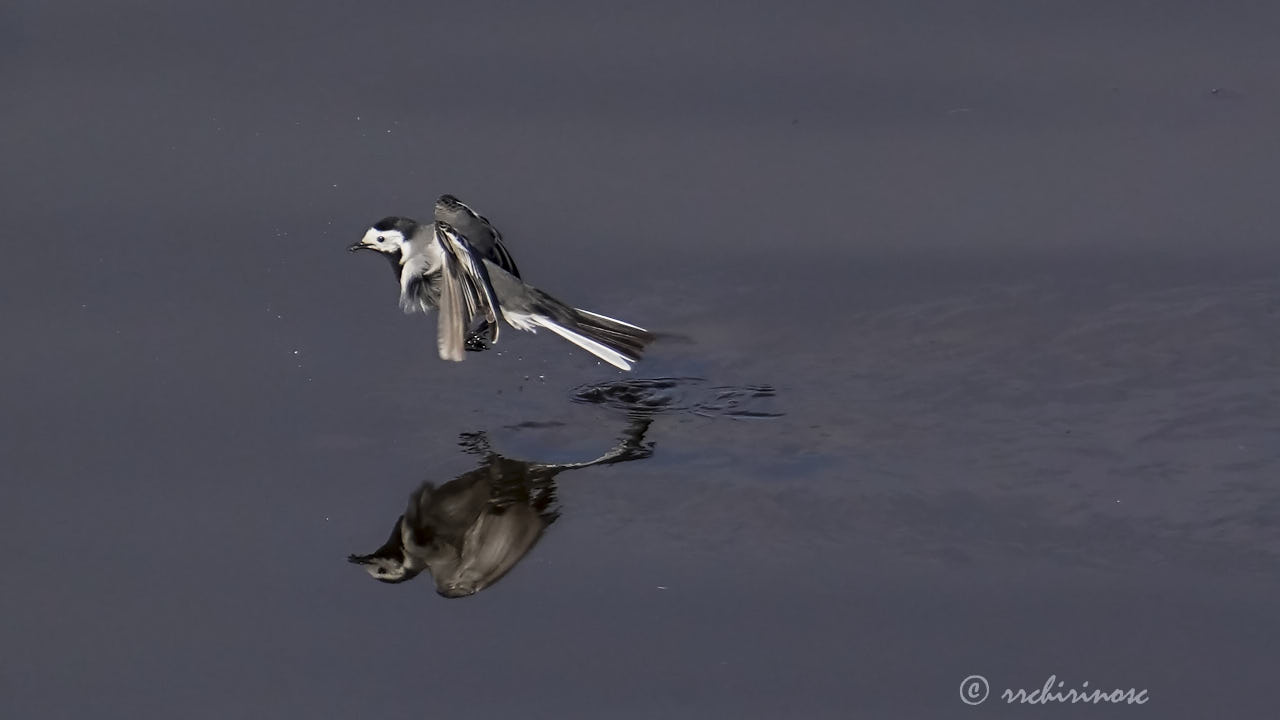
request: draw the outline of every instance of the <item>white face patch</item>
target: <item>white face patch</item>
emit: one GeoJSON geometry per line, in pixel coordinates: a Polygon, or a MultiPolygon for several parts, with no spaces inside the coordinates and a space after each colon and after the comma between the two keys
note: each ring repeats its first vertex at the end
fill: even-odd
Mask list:
{"type": "Polygon", "coordinates": [[[366,565],[366,570],[370,575],[376,579],[385,580],[397,580],[403,578],[406,573],[405,568],[401,564],[389,559],[379,558],[375,558],[372,563],[366,565]]]}
{"type": "Polygon", "coordinates": [[[380,231],[375,228],[370,228],[361,239],[359,245],[377,250],[383,253],[392,254],[398,251],[403,253],[406,249],[406,242],[402,233],[395,230],[380,231]]]}

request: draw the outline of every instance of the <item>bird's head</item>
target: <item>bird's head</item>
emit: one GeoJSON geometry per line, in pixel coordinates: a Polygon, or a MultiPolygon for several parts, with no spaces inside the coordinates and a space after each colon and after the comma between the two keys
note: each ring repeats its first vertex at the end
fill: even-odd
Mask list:
{"type": "Polygon", "coordinates": [[[379,557],[375,555],[353,555],[348,555],[348,561],[352,563],[362,565],[370,576],[379,581],[392,584],[406,581],[417,575],[417,572],[409,572],[402,560],[392,557],[379,557]]]}
{"type": "Polygon", "coordinates": [[[367,230],[363,237],[356,243],[350,246],[348,250],[354,252],[360,250],[373,250],[388,256],[394,259],[403,256],[407,242],[417,228],[417,223],[409,218],[392,216],[383,219],[367,230]]]}
{"type": "Polygon", "coordinates": [[[366,555],[354,554],[348,555],[348,561],[362,566],[371,577],[384,583],[399,583],[411,579],[420,573],[423,569],[406,557],[402,540],[403,515],[396,522],[387,541],[375,551],[366,555]]]}

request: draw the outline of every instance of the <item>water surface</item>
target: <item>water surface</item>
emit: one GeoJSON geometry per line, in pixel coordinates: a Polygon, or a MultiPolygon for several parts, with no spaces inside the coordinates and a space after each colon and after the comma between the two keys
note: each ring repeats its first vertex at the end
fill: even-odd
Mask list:
{"type": "Polygon", "coordinates": [[[1263,717],[1272,711],[1280,534],[1280,349],[1275,157],[1280,157],[1277,12],[1258,5],[847,3],[695,9],[671,2],[608,10],[593,4],[411,6],[16,2],[0,13],[5,261],[0,263],[4,589],[0,594],[0,715],[6,718],[289,717],[954,717],[962,712],[1057,717],[1263,717]],[[500,347],[451,365],[434,357],[434,322],[400,315],[386,270],[342,251],[385,214],[424,215],[442,192],[453,192],[498,223],[528,280],[567,301],[668,333],[633,374],[621,374],[552,337],[504,334],[500,347]],[[479,432],[501,457],[552,465],[599,457],[635,416],[647,417],[651,457],[566,472],[554,478],[558,517],[501,580],[467,597],[441,598],[428,582],[380,585],[344,558],[373,549],[423,481],[440,485],[483,467],[459,436],[479,432]],[[1002,708],[1001,688],[1039,688],[1051,674],[1073,685],[1148,688],[1144,707],[1002,708]],[[959,683],[973,673],[988,677],[994,696],[976,711],[961,703],[959,683]]]}

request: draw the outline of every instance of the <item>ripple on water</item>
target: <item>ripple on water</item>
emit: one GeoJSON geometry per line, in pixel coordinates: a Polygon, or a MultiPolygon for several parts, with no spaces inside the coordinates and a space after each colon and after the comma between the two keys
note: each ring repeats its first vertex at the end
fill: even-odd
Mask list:
{"type": "Polygon", "coordinates": [[[631,379],[584,385],[575,389],[572,394],[573,401],[582,403],[603,405],[636,414],[649,415],[685,412],[706,417],[727,417],[737,419],[767,419],[784,415],[771,409],[775,391],[770,385],[710,386],[706,379],[691,377],[670,377],[665,378],[631,379]]]}

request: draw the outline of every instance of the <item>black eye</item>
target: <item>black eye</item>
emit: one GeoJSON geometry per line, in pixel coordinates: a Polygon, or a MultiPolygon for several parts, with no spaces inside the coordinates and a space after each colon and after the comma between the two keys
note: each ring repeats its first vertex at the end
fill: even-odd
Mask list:
{"type": "Polygon", "coordinates": [[[378,242],[383,242],[386,240],[385,236],[378,236],[377,239],[378,242]]]}

